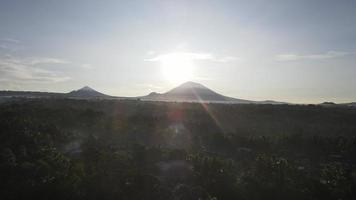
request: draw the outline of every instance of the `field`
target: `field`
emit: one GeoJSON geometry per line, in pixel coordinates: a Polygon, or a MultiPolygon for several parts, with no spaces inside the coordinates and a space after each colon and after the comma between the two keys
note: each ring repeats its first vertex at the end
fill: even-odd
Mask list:
{"type": "Polygon", "coordinates": [[[153,102],[134,100],[81,100],[54,98],[40,99],[25,99],[19,98],[0,103],[0,199],[158,199],[191,200],[256,199],[356,199],[356,109],[344,107],[326,107],[313,105],[239,105],[153,102]]]}

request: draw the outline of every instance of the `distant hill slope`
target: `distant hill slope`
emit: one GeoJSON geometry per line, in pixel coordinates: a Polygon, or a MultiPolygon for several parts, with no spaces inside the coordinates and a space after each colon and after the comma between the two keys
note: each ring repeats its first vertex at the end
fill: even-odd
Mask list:
{"type": "Polygon", "coordinates": [[[352,103],[347,103],[337,104],[339,105],[351,107],[356,108],[356,102],[350,102],[352,103]]]}
{"type": "Polygon", "coordinates": [[[97,91],[87,86],[77,90],[74,90],[68,93],[61,93],[47,92],[27,91],[0,91],[0,97],[4,97],[9,98],[13,97],[30,98],[118,98],[120,97],[115,97],[104,94],[97,91]]]}
{"type": "Polygon", "coordinates": [[[16,97],[33,98],[41,98],[58,97],[65,97],[65,93],[44,92],[32,91],[16,91],[7,90],[3,91],[0,91],[0,97],[16,97]]]}
{"type": "Polygon", "coordinates": [[[191,82],[186,82],[171,90],[165,93],[160,94],[158,93],[151,93],[148,95],[140,98],[144,100],[159,101],[166,101],[189,102],[200,102],[223,103],[238,103],[242,104],[254,103],[256,104],[261,103],[276,104],[280,104],[283,102],[265,101],[254,101],[234,98],[225,96],[218,93],[210,89],[199,83],[191,82]]]}
{"type": "Polygon", "coordinates": [[[352,102],[350,103],[349,103],[342,104],[350,107],[356,107],[356,102],[352,102]]]}

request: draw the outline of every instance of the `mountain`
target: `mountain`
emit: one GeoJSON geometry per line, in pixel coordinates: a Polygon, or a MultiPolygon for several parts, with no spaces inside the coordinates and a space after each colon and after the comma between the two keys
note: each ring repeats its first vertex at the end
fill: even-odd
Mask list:
{"type": "Polygon", "coordinates": [[[254,101],[246,100],[233,98],[222,95],[210,89],[199,83],[191,82],[186,82],[171,90],[167,92],[162,94],[153,92],[148,95],[140,98],[143,100],[162,101],[167,101],[188,102],[200,102],[223,103],[257,103],[254,101]]]}
{"type": "Polygon", "coordinates": [[[68,93],[63,93],[47,92],[27,91],[0,91],[0,98],[83,98],[81,99],[89,98],[100,98],[117,99],[121,99],[125,97],[116,97],[107,95],[99,92],[87,86],[77,90],[74,90],[68,93]]]}
{"type": "Polygon", "coordinates": [[[74,90],[68,93],[67,94],[68,97],[83,98],[103,98],[110,97],[110,96],[99,92],[87,86],[86,86],[82,88],[77,90],[74,90]]]}
{"type": "Polygon", "coordinates": [[[0,99],[1,97],[4,98],[59,98],[64,97],[65,94],[64,93],[48,92],[28,91],[19,91],[3,90],[5,91],[0,91],[0,99]]]}
{"type": "Polygon", "coordinates": [[[352,102],[350,103],[344,103],[339,105],[341,105],[351,107],[356,108],[356,102],[352,102]]]}
{"type": "MultiPolygon", "coordinates": [[[[43,92],[21,91],[0,91],[0,98],[11,98],[15,97],[26,98],[69,98],[90,99],[94,98],[107,99],[139,99],[149,101],[161,101],[184,102],[203,102],[214,103],[237,104],[286,104],[288,103],[274,101],[270,100],[264,101],[256,101],[240,99],[225,96],[218,93],[210,89],[199,83],[191,82],[186,82],[171,90],[165,93],[160,94],[160,93],[153,92],[146,96],[136,97],[119,97],[107,95],[99,92],[87,86],[77,90],[74,90],[68,93],[57,93],[43,92]]],[[[347,106],[355,106],[355,104],[351,104],[347,106]]]]}
{"type": "Polygon", "coordinates": [[[356,108],[356,102],[344,103],[340,103],[328,102],[324,102],[317,105],[319,105],[325,107],[345,107],[352,108],[356,108]]]}
{"type": "Polygon", "coordinates": [[[353,102],[351,103],[346,104],[351,107],[356,107],[356,102],[353,102]]]}

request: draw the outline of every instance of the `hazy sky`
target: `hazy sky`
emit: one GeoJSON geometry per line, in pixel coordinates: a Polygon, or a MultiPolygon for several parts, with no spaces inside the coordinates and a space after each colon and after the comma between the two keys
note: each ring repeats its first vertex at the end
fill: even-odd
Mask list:
{"type": "Polygon", "coordinates": [[[124,1],[90,0],[0,0],[0,89],[53,91],[66,92],[88,85],[107,94],[123,96],[141,96],[153,91],[164,92],[183,81],[190,80],[199,82],[218,92],[232,97],[256,100],[264,100],[269,99],[300,103],[316,103],[326,101],[345,102],[356,101],[356,0],[268,0],[230,1],[214,0],[190,1],[176,0],[142,1],[128,0],[124,1]]]}

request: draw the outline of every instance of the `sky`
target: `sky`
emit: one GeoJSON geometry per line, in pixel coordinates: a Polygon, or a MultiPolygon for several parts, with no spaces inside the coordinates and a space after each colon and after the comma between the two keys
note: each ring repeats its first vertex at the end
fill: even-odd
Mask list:
{"type": "Polygon", "coordinates": [[[275,100],[295,103],[346,102],[356,101],[356,0],[252,0],[246,1],[230,0],[125,0],[98,0],[0,0],[0,90],[21,90],[67,92],[87,85],[103,93],[120,96],[141,96],[153,92],[164,92],[188,80],[201,83],[219,93],[236,98],[255,100],[275,100]]]}

